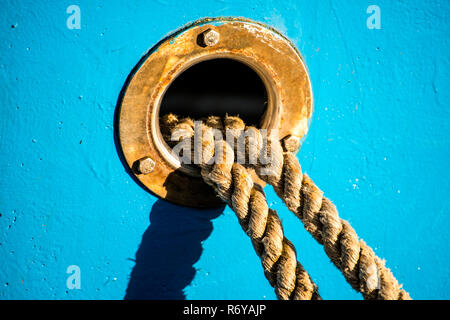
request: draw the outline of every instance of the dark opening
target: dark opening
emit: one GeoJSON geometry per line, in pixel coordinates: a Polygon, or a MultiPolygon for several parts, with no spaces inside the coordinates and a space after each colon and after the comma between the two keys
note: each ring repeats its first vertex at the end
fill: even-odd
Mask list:
{"type": "Polygon", "coordinates": [[[258,126],[267,106],[267,93],[263,81],[255,71],[246,65],[231,59],[222,58],[201,62],[191,67],[178,76],[169,87],[162,100],[160,108],[160,116],[171,113],[184,117],[189,117],[195,120],[212,115],[222,116],[229,115],[239,115],[247,125],[258,126]]]}

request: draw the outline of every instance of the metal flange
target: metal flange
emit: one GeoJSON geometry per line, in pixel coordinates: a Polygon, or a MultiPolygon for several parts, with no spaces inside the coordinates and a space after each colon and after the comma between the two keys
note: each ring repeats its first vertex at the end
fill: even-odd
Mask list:
{"type": "Polygon", "coordinates": [[[221,206],[221,202],[212,189],[199,177],[187,173],[176,158],[172,156],[167,144],[163,141],[159,127],[159,113],[161,100],[167,89],[177,76],[190,67],[202,61],[219,58],[233,59],[243,63],[252,68],[261,78],[266,88],[268,99],[268,104],[261,123],[261,128],[278,128],[280,137],[285,138],[291,147],[293,140],[299,141],[307,132],[312,112],[312,94],[310,81],[306,67],[299,53],[291,42],[275,30],[262,24],[239,18],[216,18],[197,21],[177,31],[162,41],[145,55],[129,76],[119,104],[118,133],[123,155],[133,174],[150,191],[160,197],[181,205],[204,208],[221,206]]]}

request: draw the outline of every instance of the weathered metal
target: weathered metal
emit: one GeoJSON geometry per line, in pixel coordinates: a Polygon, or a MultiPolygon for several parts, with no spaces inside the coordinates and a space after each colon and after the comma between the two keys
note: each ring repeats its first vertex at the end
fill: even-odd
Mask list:
{"type": "Polygon", "coordinates": [[[283,143],[283,146],[286,151],[293,152],[297,152],[299,149],[301,144],[300,137],[299,137],[295,135],[289,135],[282,139],[283,143]]]}
{"type": "Polygon", "coordinates": [[[218,32],[214,30],[209,29],[205,31],[201,34],[202,45],[203,44],[210,47],[214,46],[219,42],[220,36],[218,32]]]}
{"type": "Polygon", "coordinates": [[[156,164],[155,165],[155,161],[151,158],[149,157],[145,157],[136,161],[137,166],[136,164],[137,173],[142,174],[148,174],[152,172],[153,172],[154,169],[156,164]]]}
{"type": "Polygon", "coordinates": [[[177,158],[171,155],[169,148],[162,138],[159,126],[159,115],[160,103],[168,87],[175,78],[190,66],[209,59],[224,58],[234,59],[251,67],[262,79],[266,88],[269,103],[261,122],[261,128],[278,128],[280,138],[291,136],[299,140],[306,134],[312,112],[312,96],[310,80],[304,63],[299,53],[290,41],[274,30],[261,24],[244,19],[223,18],[219,19],[203,19],[183,28],[162,41],[143,58],[130,77],[122,98],[119,117],[119,138],[123,153],[131,169],[140,158],[149,157],[157,164],[151,171],[144,174],[138,170],[132,170],[139,181],[152,192],[161,197],[178,204],[196,207],[215,207],[221,204],[212,189],[206,185],[195,171],[181,165],[177,158]],[[199,36],[202,40],[207,45],[199,45],[199,36]]]}

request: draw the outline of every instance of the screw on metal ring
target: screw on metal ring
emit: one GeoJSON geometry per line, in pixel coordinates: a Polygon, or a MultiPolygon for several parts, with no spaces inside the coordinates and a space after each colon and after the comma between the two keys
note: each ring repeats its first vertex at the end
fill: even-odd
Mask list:
{"type": "Polygon", "coordinates": [[[152,173],[155,167],[155,162],[152,158],[148,157],[144,157],[136,161],[134,166],[136,171],[141,174],[147,174],[152,173]]]}
{"type": "Polygon", "coordinates": [[[293,135],[289,135],[284,138],[283,139],[283,145],[286,151],[291,152],[296,152],[299,150],[300,146],[300,138],[297,136],[293,135]]]}
{"type": "Polygon", "coordinates": [[[200,40],[200,44],[203,46],[213,47],[214,46],[218,43],[220,39],[220,35],[218,32],[211,29],[208,29],[202,33],[201,34],[199,40],[200,40]]]}

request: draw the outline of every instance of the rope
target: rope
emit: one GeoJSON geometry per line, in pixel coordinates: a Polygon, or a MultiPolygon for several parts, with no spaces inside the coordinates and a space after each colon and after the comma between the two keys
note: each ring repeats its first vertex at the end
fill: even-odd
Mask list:
{"type": "MultiPolygon", "coordinates": [[[[336,208],[330,200],[324,197],[322,192],[306,174],[302,174],[300,165],[295,155],[290,152],[284,152],[279,140],[269,135],[267,142],[266,150],[264,148],[259,130],[253,127],[246,127],[243,121],[237,117],[226,116],[223,121],[216,117],[210,117],[205,123],[216,129],[226,129],[234,135],[235,139],[241,136],[244,131],[252,133],[245,137],[245,152],[250,156],[256,152],[258,160],[260,153],[268,150],[271,155],[270,167],[259,162],[252,165],[246,162],[247,166],[253,167],[260,178],[272,186],[278,195],[286,205],[304,224],[306,229],[319,243],[323,245],[326,253],[335,266],[341,271],[349,284],[356,290],[362,293],[365,299],[400,300],[411,299],[409,295],[401,286],[390,271],[385,265],[385,261],[380,259],[364,241],[359,239],[355,232],[348,222],[340,218],[336,208]]],[[[174,126],[174,132],[178,126],[174,126]]],[[[239,158],[239,152],[235,153],[239,158]]]]}
{"type": "MultiPolygon", "coordinates": [[[[272,186],[277,194],[291,211],[302,221],[306,229],[319,243],[323,245],[326,253],[335,266],[341,271],[349,284],[356,290],[362,293],[364,299],[399,300],[411,299],[408,293],[402,288],[389,269],[385,265],[385,261],[376,256],[373,251],[364,241],[359,239],[356,233],[349,223],[339,217],[336,207],[330,200],[323,196],[322,192],[307,175],[302,173],[300,165],[294,153],[284,151],[279,140],[269,135],[265,147],[260,131],[253,127],[246,127],[243,121],[237,117],[226,116],[223,121],[217,117],[209,117],[205,124],[211,128],[230,131],[236,140],[240,138],[245,130],[247,136],[244,136],[246,159],[246,167],[254,168],[259,177],[272,186]],[[261,153],[268,151],[271,157],[269,164],[264,164],[259,161],[250,165],[248,156],[260,159],[261,153]]],[[[221,197],[226,201],[229,190],[240,189],[234,193],[240,193],[245,186],[239,174],[231,174],[235,188],[231,189],[231,183],[227,184],[216,189],[221,197]]],[[[217,185],[216,177],[229,176],[228,168],[222,167],[213,172],[220,172],[219,176],[213,175],[213,182],[207,172],[205,166],[201,165],[202,175],[207,183],[211,185],[217,185]]],[[[193,132],[193,121],[173,122],[170,126],[172,132],[191,129],[193,132]]],[[[241,151],[228,152],[234,155],[233,161],[237,161],[241,151]]],[[[236,163],[229,168],[234,168],[236,163]]]]}
{"type": "MultiPolygon", "coordinates": [[[[316,186],[306,173],[302,174],[301,167],[295,155],[291,152],[284,152],[279,140],[269,136],[268,142],[272,151],[271,168],[261,174],[265,166],[257,163],[255,167],[257,175],[272,186],[277,194],[284,202],[288,208],[292,212],[303,222],[306,229],[319,243],[323,245],[326,253],[335,266],[341,271],[349,284],[356,290],[362,293],[365,299],[398,300],[410,299],[409,293],[403,290],[391,272],[385,265],[385,261],[376,256],[373,251],[364,241],[359,239],[356,233],[347,221],[341,219],[335,206],[330,200],[323,196],[323,192],[316,186]]],[[[224,120],[224,129],[230,129],[239,135],[246,128],[244,122],[237,117],[226,116],[224,120]]],[[[261,152],[262,148],[259,139],[255,139],[257,152],[261,152]]],[[[250,139],[246,139],[249,145],[250,139]]]]}
{"type": "MultiPolygon", "coordinates": [[[[234,162],[234,151],[225,141],[215,141],[212,128],[204,126],[202,144],[204,161],[200,164],[201,174],[205,182],[212,186],[220,198],[230,206],[235,213],[242,228],[250,238],[257,254],[261,260],[265,275],[272,287],[274,287],[277,298],[281,300],[317,300],[321,299],[316,285],[303,267],[297,260],[295,247],[284,235],[280,218],[274,210],[269,209],[265,195],[261,186],[254,182],[248,170],[243,166],[234,162]],[[220,148],[224,151],[220,155],[221,159],[212,164],[208,164],[214,156],[218,156],[216,150],[220,148]]],[[[180,121],[174,116],[162,118],[166,128],[163,132],[163,136],[172,131],[177,133],[176,140],[190,142],[194,133],[192,120],[186,119],[180,121]]]]}

